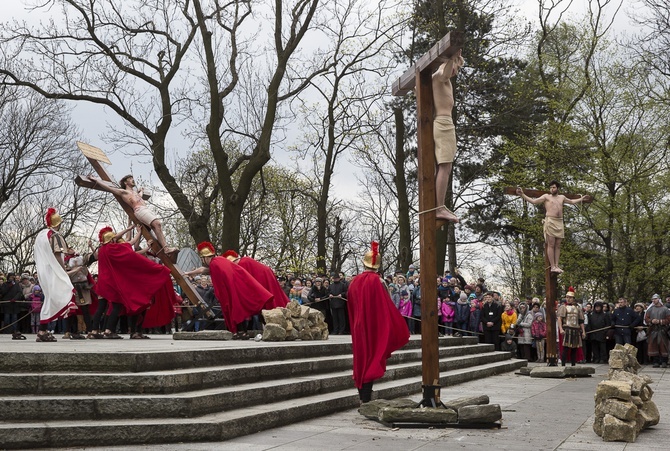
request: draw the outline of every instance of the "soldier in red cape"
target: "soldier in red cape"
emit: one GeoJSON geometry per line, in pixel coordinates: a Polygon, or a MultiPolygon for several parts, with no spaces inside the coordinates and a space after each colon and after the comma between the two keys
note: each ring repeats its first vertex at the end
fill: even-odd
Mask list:
{"type": "Polygon", "coordinates": [[[209,242],[201,242],[197,247],[203,266],[187,273],[188,276],[205,273],[210,275],[214,289],[214,293],[220,304],[225,323],[228,330],[234,334],[233,339],[248,339],[247,328],[247,319],[252,316],[258,314],[268,302],[272,299],[273,295],[267,290],[243,268],[235,264],[225,257],[217,256],[213,245],[209,242]]]}
{"type": "Polygon", "coordinates": [[[404,320],[395,306],[383,281],[377,272],[381,262],[381,257],[378,252],[378,243],[372,241],[372,249],[365,254],[363,261],[365,271],[354,278],[349,285],[348,294],[348,312],[352,339],[353,361],[353,377],[362,404],[371,400],[373,382],[383,376],[386,370],[386,362],[392,353],[407,344],[409,340],[409,331],[404,320]]]}
{"type": "MultiPolygon", "coordinates": [[[[98,281],[96,285],[97,293],[112,304],[112,311],[107,320],[104,338],[120,338],[115,332],[118,317],[124,309],[127,315],[132,316],[143,312],[152,305],[152,298],[156,297],[156,302],[165,302],[169,306],[168,310],[172,311],[174,292],[171,281],[169,268],[156,263],[137,253],[133,249],[133,242],[117,242],[126,231],[116,234],[111,227],[105,227],[99,231],[99,238],[101,246],[98,252],[98,281]],[[173,296],[156,296],[156,295],[169,284],[173,296]]],[[[162,325],[169,323],[173,318],[166,316],[162,325]]],[[[154,307],[160,311],[166,310],[158,305],[154,307]]]]}
{"type": "Polygon", "coordinates": [[[289,301],[288,297],[280,285],[275,274],[271,268],[261,263],[250,257],[246,256],[240,258],[239,254],[233,250],[228,250],[222,256],[237,264],[244,269],[266,289],[273,294],[273,298],[268,301],[263,307],[263,309],[270,310],[279,307],[286,307],[289,301]]]}

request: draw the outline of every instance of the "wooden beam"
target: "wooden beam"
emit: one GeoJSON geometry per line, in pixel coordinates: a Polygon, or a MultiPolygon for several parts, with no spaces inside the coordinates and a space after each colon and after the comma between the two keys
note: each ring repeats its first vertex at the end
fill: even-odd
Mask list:
{"type": "MultiPolygon", "coordinates": [[[[87,176],[77,176],[75,179],[75,184],[79,186],[100,191],[110,192],[106,190],[100,185],[104,185],[116,188],[120,188],[116,183],[103,180],[96,181],[87,176]]],[[[150,199],[150,195],[144,192],[142,197],[145,201],[150,199]]]]}
{"type": "MultiPolygon", "coordinates": [[[[523,193],[530,197],[537,198],[545,194],[551,194],[549,191],[532,189],[528,189],[524,188],[523,193]]],[[[504,194],[511,195],[517,195],[516,192],[517,187],[504,187],[503,190],[504,194]]],[[[578,199],[582,196],[578,194],[564,193],[559,193],[564,195],[566,198],[574,200],[574,199],[578,199]]],[[[590,195],[586,195],[582,203],[589,203],[593,202],[594,198],[590,195]]]]}
{"type": "Polygon", "coordinates": [[[556,366],[558,360],[557,339],[556,316],[557,294],[557,277],[558,273],[554,273],[550,271],[550,267],[547,250],[547,244],[545,243],[544,251],[545,271],[545,287],[546,302],[545,306],[546,336],[546,357],[549,366],[556,366]]]}
{"type": "Polygon", "coordinates": [[[418,59],[414,66],[409,69],[396,81],[392,84],[392,94],[395,96],[403,96],[407,94],[416,87],[416,73],[427,71],[432,74],[442,63],[444,59],[453,56],[458,50],[463,48],[464,40],[464,33],[457,31],[452,31],[435,44],[430,50],[418,59]]]}

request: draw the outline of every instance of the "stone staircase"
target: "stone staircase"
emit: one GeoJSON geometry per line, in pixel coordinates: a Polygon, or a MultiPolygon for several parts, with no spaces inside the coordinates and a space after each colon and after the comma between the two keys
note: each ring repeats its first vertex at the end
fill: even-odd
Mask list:
{"type": "MultiPolygon", "coordinates": [[[[192,342],[192,350],[86,353],[60,352],[0,353],[0,449],[149,444],[224,440],[356,407],[360,404],[351,377],[352,356],[350,340],[330,340],[325,342],[296,342],[279,345],[248,342],[222,348],[197,350],[197,342],[192,342]]],[[[526,365],[525,361],[511,360],[508,353],[493,351],[492,345],[478,344],[474,337],[440,338],[440,385],[445,386],[515,370],[526,365]]],[[[421,389],[421,345],[419,337],[413,336],[409,343],[390,358],[385,377],[374,384],[375,397],[391,398],[419,393],[421,389]]]]}

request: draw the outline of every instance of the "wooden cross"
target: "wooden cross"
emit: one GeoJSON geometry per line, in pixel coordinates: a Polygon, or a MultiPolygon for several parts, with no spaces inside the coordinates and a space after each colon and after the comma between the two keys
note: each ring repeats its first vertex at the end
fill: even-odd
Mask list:
{"type": "MultiPolygon", "coordinates": [[[[546,355],[549,366],[556,366],[558,362],[557,335],[556,324],[556,308],[558,296],[557,283],[558,273],[551,272],[546,240],[544,247],[546,300],[545,314],[546,326],[546,355]]],[[[525,195],[536,198],[546,194],[552,194],[548,191],[539,190],[533,189],[522,189],[525,195]]],[[[505,187],[503,190],[505,194],[512,195],[517,195],[516,191],[518,187],[505,187]]],[[[566,193],[560,193],[570,199],[580,199],[581,195],[566,193]]],[[[583,203],[591,203],[593,200],[593,196],[585,196],[583,203]]]]}
{"type": "Polygon", "coordinates": [[[436,275],[431,271],[437,267],[436,240],[436,218],[435,214],[436,200],[435,178],[436,162],[434,153],[433,126],[434,113],[433,109],[432,74],[445,60],[458,52],[463,46],[463,34],[459,32],[450,32],[436,44],[393,84],[392,93],[396,96],[404,96],[416,87],[418,130],[418,166],[419,210],[424,213],[419,216],[420,254],[420,282],[422,299],[421,308],[422,368],[423,399],[422,404],[429,407],[439,405],[439,351],[438,342],[437,288],[436,275]]]}
{"type": "MultiPolygon", "coordinates": [[[[147,242],[152,242],[151,247],[153,254],[157,256],[165,266],[169,268],[174,279],[182,289],[189,301],[200,308],[208,318],[212,319],[216,316],[208,304],[204,301],[195,288],[185,276],[181,269],[171,261],[154,238],[149,227],[136,219],[133,209],[119,196],[112,193],[131,220],[136,224],[142,225],[142,233],[147,242]]],[[[75,183],[79,186],[107,192],[99,186],[102,183],[107,183],[117,187],[110,176],[100,162],[111,163],[104,152],[100,149],[81,142],[77,142],[78,147],[96,171],[102,181],[96,181],[86,176],[76,176],[75,183]]],[[[150,197],[146,194],[142,195],[145,200],[150,197]]]]}

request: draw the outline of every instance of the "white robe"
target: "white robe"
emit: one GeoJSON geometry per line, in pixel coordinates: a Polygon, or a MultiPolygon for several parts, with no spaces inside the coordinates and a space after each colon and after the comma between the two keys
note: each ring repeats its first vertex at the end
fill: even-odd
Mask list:
{"type": "Polygon", "coordinates": [[[74,288],[69,277],[56,258],[52,250],[48,237],[49,228],[40,232],[36,239],[34,249],[34,257],[40,285],[44,294],[44,301],[40,315],[40,321],[42,324],[50,322],[62,316],[68,316],[69,310],[76,308],[73,298],[74,288]]]}

